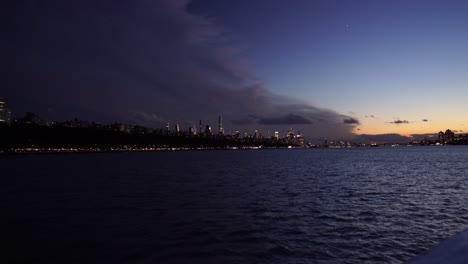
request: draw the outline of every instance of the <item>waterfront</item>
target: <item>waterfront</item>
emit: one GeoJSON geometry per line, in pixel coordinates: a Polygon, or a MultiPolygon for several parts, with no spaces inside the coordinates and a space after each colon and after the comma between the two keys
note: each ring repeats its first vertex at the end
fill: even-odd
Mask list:
{"type": "Polygon", "coordinates": [[[437,147],[325,149],[283,149],[232,151],[193,151],[173,152],[2,156],[0,162],[4,175],[2,186],[4,196],[7,228],[5,240],[10,242],[7,248],[7,263],[299,263],[401,263],[412,259],[443,239],[468,228],[468,186],[467,171],[468,147],[442,146],[437,147]]]}

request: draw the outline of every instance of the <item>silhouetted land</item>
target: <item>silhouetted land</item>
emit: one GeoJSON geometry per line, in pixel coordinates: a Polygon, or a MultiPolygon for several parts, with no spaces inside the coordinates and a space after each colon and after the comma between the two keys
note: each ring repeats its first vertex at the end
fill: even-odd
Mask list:
{"type": "MultiPolygon", "coordinates": [[[[118,123],[105,125],[75,119],[71,121],[55,122],[46,121],[28,112],[24,118],[16,120],[9,125],[0,122],[0,153],[47,152],[133,151],[211,149],[272,148],[301,147],[314,146],[309,144],[301,137],[291,133],[282,138],[264,137],[260,134],[250,135],[212,133],[208,131],[200,133],[194,133],[190,131],[171,131],[167,129],[153,129],[140,126],[132,126],[118,123]]],[[[341,141],[324,143],[313,147],[348,147],[371,146],[395,146],[390,143],[376,145],[356,144],[341,141]]],[[[468,145],[468,135],[461,135],[454,137],[448,142],[442,142],[446,145],[468,145]]],[[[422,140],[420,141],[407,143],[411,145],[440,145],[438,140],[422,140]]]]}
{"type": "Polygon", "coordinates": [[[50,149],[69,148],[80,149],[99,149],[99,151],[128,150],[161,148],[214,149],[239,148],[259,146],[266,147],[286,147],[292,145],[298,145],[293,142],[287,142],[283,140],[274,140],[270,138],[261,138],[213,135],[202,134],[200,135],[190,135],[183,133],[168,132],[160,130],[148,131],[142,128],[134,130],[130,132],[120,131],[113,126],[67,127],[64,123],[47,126],[34,124],[18,123],[8,126],[4,125],[0,126],[0,150],[6,151],[10,151],[14,149],[50,149]]]}

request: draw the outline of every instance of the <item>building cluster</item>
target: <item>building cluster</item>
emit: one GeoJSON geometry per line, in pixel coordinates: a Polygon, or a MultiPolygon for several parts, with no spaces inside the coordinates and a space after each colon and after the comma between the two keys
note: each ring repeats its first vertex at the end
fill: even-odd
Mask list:
{"type": "Polygon", "coordinates": [[[455,133],[449,129],[448,128],[445,132],[445,133],[442,131],[441,130],[438,134],[439,143],[442,144],[449,144],[454,142],[455,138],[455,133]]]}
{"type": "MultiPolygon", "coordinates": [[[[302,136],[300,131],[295,132],[293,128],[290,128],[286,133],[284,137],[280,137],[280,133],[276,130],[273,135],[268,135],[266,136],[257,130],[254,130],[252,134],[246,132],[242,135],[238,130],[233,133],[226,133],[223,126],[222,116],[218,116],[218,130],[215,132],[209,124],[203,124],[201,119],[198,123],[198,130],[195,125],[191,126],[186,130],[181,130],[180,125],[176,123],[172,131],[170,123],[166,123],[165,129],[162,133],[166,135],[193,137],[212,138],[247,141],[251,142],[260,141],[279,142],[299,146],[303,146],[306,144],[305,140],[302,136]]],[[[161,131],[156,128],[155,133],[161,133],[161,131]]]]}
{"type": "MultiPolygon", "coordinates": [[[[53,121],[40,117],[34,113],[28,112],[21,118],[15,119],[12,123],[10,119],[11,113],[8,109],[8,123],[14,126],[31,125],[53,127],[75,128],[118,132],[123,134],[144,135],[148,135],[185,138],[190,139],[201,139],[236,142],[250,144],[286,144],[296,146],[305,146],[306,142],[302,136],[300,131],[295,132],[293,128],[286,131],[285,136],[281,137],[279,132],[275,130],[274,135],[264,135],[256,129],[251,133],[240,133],[238,130],[233,133],[225,133],[222,116],[218,116],[218,122],[217,131],[214,131],[209,124],[203,124],[201,119],[198,123],[198,130],[195,125],[191,126],[187,129],[182,129],[179,124],[172,125],[168,122],[164,128],[150,128],[141,126],[118,123],[108,124],[104,124],[76,119],[64,121],[53,121]]],[[[7,110],[5,102],[1,108],[7,110]]]]}
{"type": "MultiPolygon", "coordinates": [[[[204,124],[199,119],[198,130],[195,124],[183,130],[180,125],[176,124],[171,127],[171,123],[166,123],[166,126],[161,128],[149,128],[141,126],[118,123],[108,124],[103,124],[75,119],[71,120],[58,122],[45,119],[38,116],[31,112],[26,113],[24,117],[13,120],[11,118],[11,112],[5,99],[0,98],[0,124],[5,124],[11,127],[31,124],[40,126],[89,129],[89,131],[105,131],[118,132],[124,135],[141,135],[170,137],[177,141],[184,140],[194,141],[209,140],[219,142],[235,142],[248,145],[260,145],[264,144],[269,145],[323,147],[337,148],[348,147],[367,146],[367,144],[359,144],[351,142],[339,141],[328,141],[326,138],[317,145],[313,145],[305,141],[300,131],[296,131],[291,127],[281,138],[280,131],[275,131],[271,136],[269,131],[266,136],[255,129],[252,133],[240,133],[238,130],[233,133],[226,133],[223,124],[223,119],[221,115],[218,118],[217,130],[215,132],[209,124],[204,124]]],[[[468,134],[455,135],[454,131],[448,129],[444,132],[440,131],[437,136],[422,140],[409,142],[408,145],[463,145],[468,144],[468,134]]],[[[400,144],[386,143],[381,146],[393,146],[400,144]]],[[[376,144],[368,146],[378,146],[376,144]]]]}

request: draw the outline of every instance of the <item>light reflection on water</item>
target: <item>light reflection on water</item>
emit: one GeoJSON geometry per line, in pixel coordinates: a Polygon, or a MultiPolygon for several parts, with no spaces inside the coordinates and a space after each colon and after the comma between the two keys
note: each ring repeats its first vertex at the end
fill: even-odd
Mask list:
{"type": "Polygon", "coordinates": [[[315,149],[178,152],[9,156],[0,158],[0,165],[5,172],[2,187],[7,202],[5,206],[7,225],[6,240],[11,242],[8,249],[10,262],[57,263],[283,263],[398,263],[408,261],[438,242],[468,227],[468,147],[402,147],[396,148],[315,149]]]}

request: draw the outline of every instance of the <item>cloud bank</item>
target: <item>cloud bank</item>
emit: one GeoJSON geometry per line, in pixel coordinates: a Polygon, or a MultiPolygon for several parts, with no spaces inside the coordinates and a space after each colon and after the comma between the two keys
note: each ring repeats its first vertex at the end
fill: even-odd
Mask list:
{"type": "Polygon", "coordinates": [[[157,1],[48,1],[44,2],[16,1],[5,8],[6,30],[6,41],[2,44],[5,55],[2,67],[7,76],[1,92],[12,104],[17,112],[34,111],[51,118],[62,119],[77,117],[107,122],[112,121],[121,121],[161,128],[166,122],[179,123],[182,127],[196,124],[199,119],[216,127],[217,116],[222,114],[226,131],[233,130],[251,131],[255,129],[263,131],[286,131],[290,126],[311,137],[349,137],[359,120],[338,113],[332,110],[319,108],[300,100],[273,94],[256,79],[253,71],[247,68],[238,55],[238,51],[224,34],[221,27],[208,18],[192,14],[187,11],[188,1],[175,0],[157,1]]]}
{"type": "Polygon", "coordinates": [[[359,120],[358,120],[355,118],[346,118],[346,116],[343,120],[344,123],[347,124],[359,124],[359,120]]]}
{"type": "Polygon", "coordinates": [[[410,122],[406,120],[398,120],[400,119],[393,121],[392,122],[388,122],[388,123],[393,124],[409,124],[410,122]]]}

